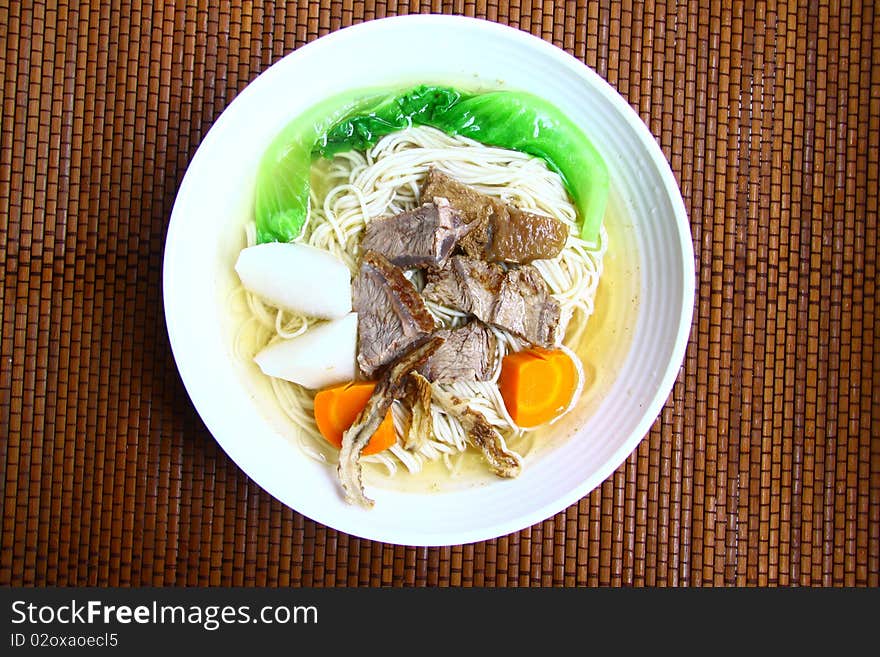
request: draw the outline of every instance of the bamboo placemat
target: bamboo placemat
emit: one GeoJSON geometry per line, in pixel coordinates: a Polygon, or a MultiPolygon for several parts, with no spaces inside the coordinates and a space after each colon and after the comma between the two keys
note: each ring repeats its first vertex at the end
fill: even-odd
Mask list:
{"type": "Polygon", "coordinates": [[[0,312],[0,466],[4,517],[0,529],[0,584],[33,585],[712,585],[877,585],[880,571],[880,382],[876,301],[878,185],[880,178],[880,19],[873,0],[852,3],[763,1],[469,2],[171,3],[146,0],[129,3],[0,2],[0,270],[3,282],[0,312]],[[699,292],[686,360],[663,413],[625,464],[589,496],[544,523],[496,540],[446,548],[407,548],[355,539],[304,518],[271,498],[232,464],[201,423],[177,376],[165,329],[161,292],[162,250],[173,199],[188,162],[212,123],[245,85],[283,55],[317,37],[352,23],[405,12],[462,13],[520,27],[562,47],[614,84],[656,134],[681,186],[692,226],[699,292]]]}

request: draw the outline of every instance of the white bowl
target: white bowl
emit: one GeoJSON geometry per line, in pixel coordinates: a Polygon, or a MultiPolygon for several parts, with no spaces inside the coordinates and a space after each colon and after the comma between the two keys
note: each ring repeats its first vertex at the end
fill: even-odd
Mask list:
{"type": "Polygon", "coordinates": [[[668,397],[683,358],[689,334],[695,292],[692,240],[683,200],[667,161],[649,130],[622,97],[595,73],[557,47],[529,34],[490,22],[460,17],[420,15],[375,20],[332,33],[294,51],[259,76],[227,108],[209,131],[189,166],[174,205],[166,240],[163,279],[166,321],[174,356],[186,389],[205,424],[229,456],[261,487],[295,510],[330,527],[364,538],[409,545],[451,545],[492,538],[524,528],[564,510],[598,486],[623,462],[649,430],[668,397]],[[597,335],[588,369],[595,382],[575,413],[545,438],[546,448],[527,455],[522,475],[513,481],[487,478],[473,485],[442,487],[440,492],[408,491],[367,483],[368,494],[377,500],[371,511],[349,505],[340,496],[334,468],[306,457],[293,438],[294,428],[274,406],[255,368],[234,359],[230,293],[237,283],[232,265],[243,243],[243,225],[251,218],[256,164],[271,138],[298,112],[338,92],[379,85],[458,81],[531,91],[553,102],[583,128],[609,165],[613,190],[607,223],[613,235],[607,261],[621,270],[612,289],[599,290],[617,310],[588,328],[597,335]]]}

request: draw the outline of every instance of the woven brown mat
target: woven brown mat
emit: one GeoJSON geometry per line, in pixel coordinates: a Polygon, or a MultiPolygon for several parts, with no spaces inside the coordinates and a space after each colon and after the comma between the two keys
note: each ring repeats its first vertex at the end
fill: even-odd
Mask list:
{"type": "Polygon", "coordinates": [[[0,534],[0,585],[657,585],[878,585],[880,569],[880,340],[876,303],[878,190],[880,179],[880,13],[873,0],[852,3],[755,1],[473,2],[170,3],[146,0],[129,3],[0,2],[0,252],[0,474],[4,509],[0,534]],[[694,236],[699,294],[685,363],[663,412],[632,456],[592,494],[545,522],[497,540],[446,548],[407,548],[355,539],[304,518],[268,496],[233,464],[202,425],[177,376],[164,325],[161,291],[163,240],[175,194],[191,156],[215,119],[247,83],[288,52],[339,27],[386,15],[429,11],[479,16],[525,29],[571,52],[616,86],[657,136],[682,188],[694,236]]]}

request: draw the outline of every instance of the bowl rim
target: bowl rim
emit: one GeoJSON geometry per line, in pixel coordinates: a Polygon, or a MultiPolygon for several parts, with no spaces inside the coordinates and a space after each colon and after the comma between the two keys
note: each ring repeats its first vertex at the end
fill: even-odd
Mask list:
{"type": "MultiPolygon", "coordinates": [[[[399,531],[393,536],[370,535],[340,519],[313,518],[315,522],[360,538],[403,545],[442,546],[471,543],[495,538],[525,529],[562,511],[590,493],[618,469],[646,436],[667,402],[683,364],[691,332],[696,293],[694,249],[688,216],[680,188],[667,158],[653,134],[634,108],[597,72],[561,48],[524,30],[481,18],[440,14],[415,14],[373,19],[333,31],[295,49],[277,60],[245,86],[215,120],[197,148],[181,180],[171,213],[163,247],[163,306],[169,342],[179,375],[197,413],[221,448],[247,476],[252,476],[241,464],[243,449],[224,438],[213,418],[206,417],[196,400],[200,397],[191,374],[182,366],[179,358],[182,327],[175,323],[170,286],[173,279],[173,266],[167,250],[183,220],[175,210],[189,174],[195,168],[206,148],[221,133],[230,108],[268,84],[287,67],[323,48],[328,48],[352,35],[383,28],[388,25],[473,26],[521,43],[525,49],[535,50],[589,82],[627,123],[659,174],[665,195],[672,207],[680,252],[682,305],[675,334],[666,368],[635,429],[600,467],[566,494],[511,519],[493,522],[478,530],[447,532],[440,536],[419,532],[399,531]]],[[[258,485],[284,504],[302,515],[308,515],[289,503],[281,492],[255,479],[258,485]]]]}

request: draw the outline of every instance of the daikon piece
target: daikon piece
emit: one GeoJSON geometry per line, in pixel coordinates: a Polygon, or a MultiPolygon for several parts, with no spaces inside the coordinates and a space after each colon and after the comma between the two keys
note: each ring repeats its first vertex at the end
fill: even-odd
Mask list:
{"type": "Polygon", "coordinates": [[[301,335],[291,339],[279,340],[265,347],[253,358],[264,374],[296,383],[312,390],[355,379],[356,372],[355,367],[357,328],[357,313],[351,313],[342,318],[333,320],[314,326],[301,335]]]}
{"type": "Polygon", "coordinates": [[[240,253],[235,268],[245,288],[274,306],[315,318],[334,319],[343,317],[351,311],[351,286],[349,269],[341,260],[328,251],[304,244],[273,242],[244,248],[240,253]]]}

